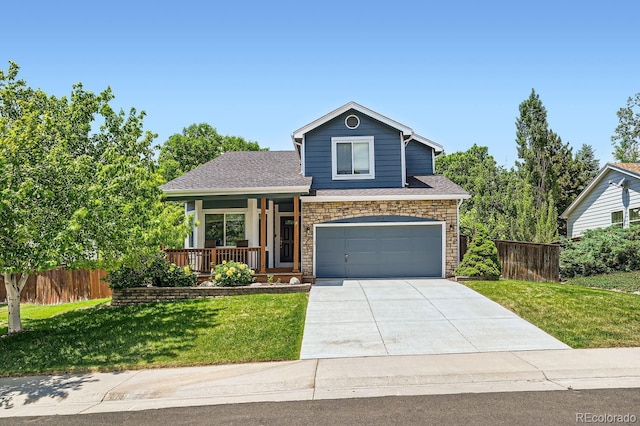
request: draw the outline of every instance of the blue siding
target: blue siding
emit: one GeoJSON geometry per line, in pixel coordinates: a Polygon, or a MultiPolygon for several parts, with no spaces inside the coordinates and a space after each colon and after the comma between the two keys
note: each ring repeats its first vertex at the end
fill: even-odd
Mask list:
{"type": "Polygon", "coordinates": [[[421,143],[412,140],[406,147],[405,153],[406,159],[407,176],[420,176],[434,174],[433,165],[433,149],[421,143]]]}
{"type": "Polygon", "coordinates": [[[312,189],[376,188],[402,187],[400,132],[368,116],[354,110],[350,110],[317,128],[305,134],[305,175],[313,177],[312,189]],[[375,179],[332,180],[331,137],[345,137],[346,136],[374,136],[375,166],[375,179]],[[360,119],[360,125],[355,129],[348,129],[343,121],[349,114],[356,114],[360,119]]]}

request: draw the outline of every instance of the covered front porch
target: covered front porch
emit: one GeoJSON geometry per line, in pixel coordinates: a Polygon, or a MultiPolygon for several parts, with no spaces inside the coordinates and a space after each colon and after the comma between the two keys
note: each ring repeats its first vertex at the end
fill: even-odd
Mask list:
{"type": "Polygon", "coordinates": [[[165,250],[168,261],[180,266],[190,265],[201,281],[208,279],[215,266],[226,261],[233,261],[245,263],[256,272],[255,276],[258,282],[288,282],[294,276],[302,282],[303,278],[300,267],[300,202],[298,194],[265,194],[265,196],[211,196],[188,200],[183,198],[179,201],[185,201],[185,214],[193,216],[195,225],[191,233],[185,240],[185,248],[165,250]]]}

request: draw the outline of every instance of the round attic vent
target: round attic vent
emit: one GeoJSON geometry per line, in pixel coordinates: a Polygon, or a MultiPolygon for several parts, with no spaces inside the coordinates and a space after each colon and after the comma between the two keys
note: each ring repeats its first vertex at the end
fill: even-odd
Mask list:
{"type": "Polygon", "coordinates": [[[350,115],[346,117],[345,122],[346,127],[350,129],[355,129],[359,126],[360,122],[359,118],[355,115],[350,115]]]}

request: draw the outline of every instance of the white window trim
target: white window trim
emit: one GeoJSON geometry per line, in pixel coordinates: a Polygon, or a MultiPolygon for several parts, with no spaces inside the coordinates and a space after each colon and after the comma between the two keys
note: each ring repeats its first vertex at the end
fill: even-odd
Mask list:
{"type": "MultiPolygon", "coordinates": [[[[203,233],[206,225],[206,215],[221,214],[224,216],[223,221],[223,239],[226,244],[226,214],[244,214],[245,238],[246,240],[247,236],[247,208],[230,208],[228,209],[203,209],[203,221],[202,219],[203,233]]],[[[235,248],[235,246],[223,245],[216,248],[235,248]]],[[[204,246],[204,239],[203,244],[204,246]]]]}
{"type": "Polygon", "coordinates": [[[331,137],[332,145],[332,180],[348,180],[371,179],[375,179],[375,163],[374,140],[374,136],[356,136],[352,137],[331,137]],[[360,174],[342,175],[337,173],[337,143],[348,143],[350,142],[367,142],[369,145],[369,166],[370,174],[360,174]]]}
{"type": "Polygon", "coordinates": [[[628,210],[628,224],[630,228],[632,224],[633,225],[640,224],[640,219],[631,219],[631,215],[632,211],[637,210],[635,211],[640,211],[640,207],[630,207],[628,210]]]}

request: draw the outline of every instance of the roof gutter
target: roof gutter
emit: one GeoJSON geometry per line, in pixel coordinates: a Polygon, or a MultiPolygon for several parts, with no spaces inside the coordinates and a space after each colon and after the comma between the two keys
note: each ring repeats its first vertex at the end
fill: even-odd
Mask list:
{"type": "Polygon", "coordinates": [[[174,190],[162,190],[168,196],[220,196],[235,195],[258,194],[279,194],[298,193],[303,194],[309,192],[310,186],[307,185],[303,186],[293,186],[271,187],[250,187],[221,189],[196,189],[174,190]]]}
{"type": "Polygon", "coordinates": [[[300,199],[304,202],[334,202],[357,201],[391,201],[414,200],[462,200],[471,198],[470,194],[453,194],[431,195],[408,194],[406,195],[338,195],[301,196],[300,199]]]}

